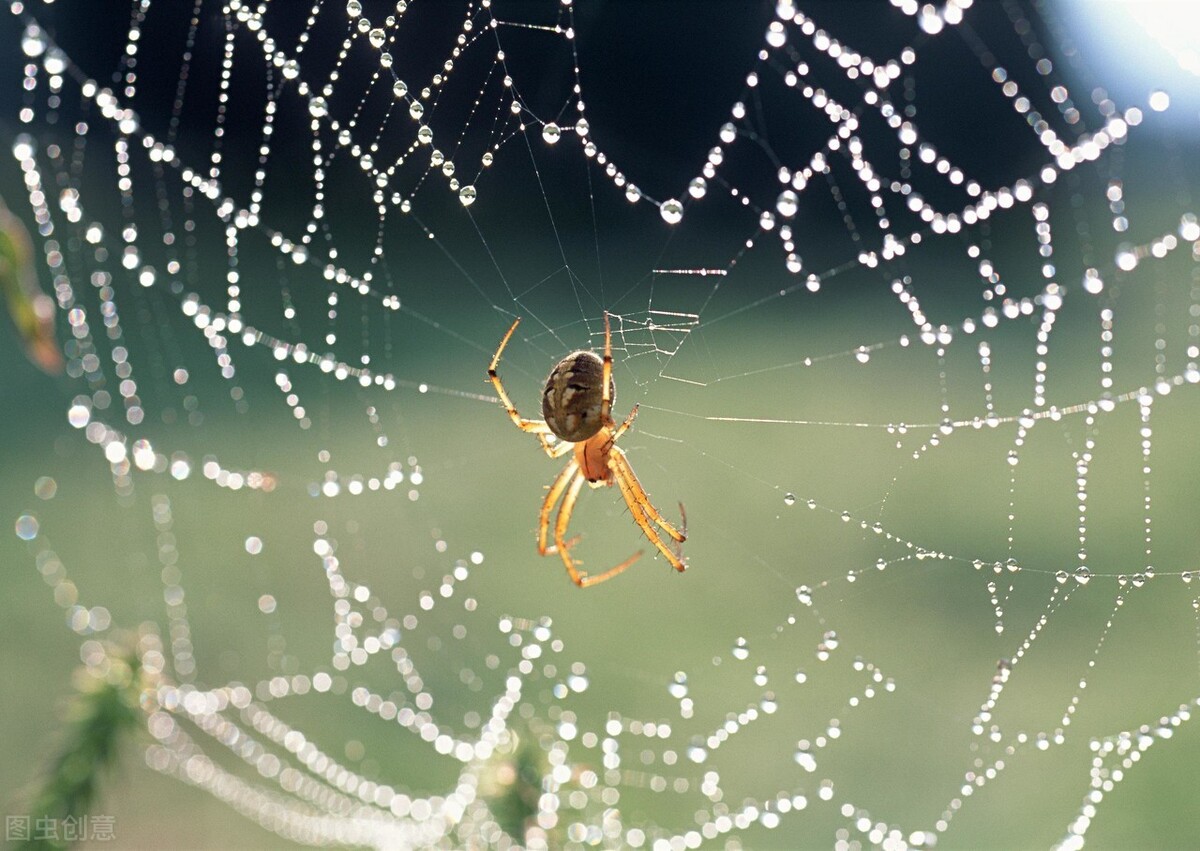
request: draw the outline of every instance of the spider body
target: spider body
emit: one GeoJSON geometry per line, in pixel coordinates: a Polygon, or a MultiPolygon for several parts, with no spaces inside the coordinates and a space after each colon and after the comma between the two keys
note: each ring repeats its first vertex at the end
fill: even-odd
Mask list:
{"type": "MultiPolygon", "coordinates": [[[[567,355],[553,368],[547,379],[542,400],[542,411],[545,422],[558,438],[575,443],[586,440],[595,435],[602,427],[603,392],[602,385],[604,368],[602,359],[593,352],[582,350],[567,355]]],[[[609,406],[615,397],[615,386],[609,377],[609,406]]]]}
{"type": "Polygon", "coordinates": [[[564,538],[576,500],[585,481],[593,488],[617,484],[635,522],[674,568],[681,573],[686,567],[679,553],[666,544],[663,534],[679,544],[686,540],[686,524],[682,532],[669,523],[651,503],[624,453],[615,443],[633,423],[637,405],[618,427],[610,414],[616,388],[612,376],[611,332],[606,312],[604,357],[587,350],[575,351],[560,360],[548,376],[542,398],[543,421],[523,419],[512,404],[496,371],[504,349],[520,321],[519,317],[504,336],[488,368],[488,378],[492,382],[509,417],[520,430],[536,435],[545,453],[554,459],[572,452],[572,458],[550,486],[540,509],[537,548],[540,555],[559,554],[573,583],[583,588],[598,584],[624,571],[642,555],[641,550],[604,573],[592,575],[580,571],[568,551],[579,538],[564,538]],[[559,505],[550,544],[550,518],[555,505],[559,505]]]}

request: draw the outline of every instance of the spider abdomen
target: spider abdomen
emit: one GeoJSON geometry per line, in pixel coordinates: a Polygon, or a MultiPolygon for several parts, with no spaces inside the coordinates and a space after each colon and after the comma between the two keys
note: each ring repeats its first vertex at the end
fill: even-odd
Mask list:
{"type": "MultiPolygon", "coordinates": [[[[542,401],[543,418],[554,434],[563,440],[576,443],[586,440],[596,434],[602,426],[602,402],[603,360],[592,351],[580,350],[567,355],[554,367],[547,378],[542,401]]],[[[615,396],[615,384],[610,378],[610,402],[615,396]]]]}

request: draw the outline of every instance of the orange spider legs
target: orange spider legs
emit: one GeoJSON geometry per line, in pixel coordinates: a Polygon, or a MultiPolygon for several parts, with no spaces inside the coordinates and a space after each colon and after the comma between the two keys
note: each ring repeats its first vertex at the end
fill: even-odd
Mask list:
{"type": "MultiPolygon", "coordinates": [[[[634,520],[654,545],[678,572],[686,569],[678,548],[686,538],[686,531],[679,531],[654,508],[626,458],[625,453],[613,444],[631,425],[638,411],[636,404],[630,414],[620,426],[610,432],[607,427],[592,440],[598,444],[596,449],[605,459],[607,477],[590,483],[594,487],[617,484],[634,520]],[[663,532],[677,543],[673,550],[663,538],[663,532]],[[655,524],[662,529],[662,534],[655,529],[655,524]]],[[[539,513],[538,552],[543,555],[558,553],[572,581],[580,587],[588,587],[607,580],[621,573],[637,561],[643,553],[638,551],[621,563],[599,574],[591,575],[580,571],[569,550],[579,540],[578,536],[566,540],[566,533],[578,496],[586,480],[578,460],[572,459],[550,486],[539,513]],[[553,544],[548,543],[550,516],[561,497],[561,503],[555,520],[553,544]]]]}
{"type": "Polygon", "coordinates": [[[551,440],[552,432],[544,420],[532,420],[521,417],[509,397],[496,371],[504,349],[521,321],[519,316],[513,323],[503,338],[489,366],[487,373],[507,413],[516,426],[523,431],[535,435],[547,455],[552,458],[558,458],[570,451],[573,444],[563,441],[555,442],[551,440]]]}

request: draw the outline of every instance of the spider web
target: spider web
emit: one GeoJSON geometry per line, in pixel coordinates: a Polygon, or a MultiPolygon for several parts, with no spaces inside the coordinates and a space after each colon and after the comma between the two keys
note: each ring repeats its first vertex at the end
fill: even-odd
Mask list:
{"type": "Polygon", "coordinates": [[[46,647],[60,641],[56,604],[82,661],[99,678],[129,649],[142,660],[145,732],[134,792],[108,803],[122,840],[216,846],[269,840],[373,847],[705,847],[1182,844],[1200,828],[1191,812],[1200,634],[1196,585],[1196,383],[1200,381],[1200,225],[1196,217],[1195,81],[1128,84],[1057,5],[804,4],[663,11],[565,2],[363,3],[98,3],[11,3],[4,37],[24,61],[5,71],[6,202],[36,229],[41,279],[57,300],[67,378],[40,393],[12,438],[35,441],[6,477],[25,569],[20,586],[46,647]],[[548,368],[569,350],[603,345],[605,311],[611,315],[619,417],[637,402],[640,417],[621,442],[659,509],[687,506],[689,572],[677,577],[640,536],[614,490],[585,492],[573,519],[578,558],[593,572],[649,550],[625,575],[584,593],[531,547],[539,498],[558,468],[505,419],[483,375],[505,327],[523,317],[499,369],[519,411],[533,417],[548,368]],[[164,815],[172,805],[207,814],[204,831],[164,815]]]}

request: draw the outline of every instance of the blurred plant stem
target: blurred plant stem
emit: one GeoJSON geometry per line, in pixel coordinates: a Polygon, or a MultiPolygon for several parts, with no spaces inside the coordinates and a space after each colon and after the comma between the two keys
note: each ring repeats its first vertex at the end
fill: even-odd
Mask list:
{"type": "Polygon", "coordinates": [[[141,724],[139,699],[147,679],[137,654],[130,646],[108,645],[96,658],[76,671],[73,679],[76,689],[68,710],[66,739],[30,809],[31,819],[28,839],[18,842],[16,847],[24,849],[64,848],[87,836],[87,831],[79,829],[97,800],[103,778],[116,765],[124,742],[141,724]]]}

